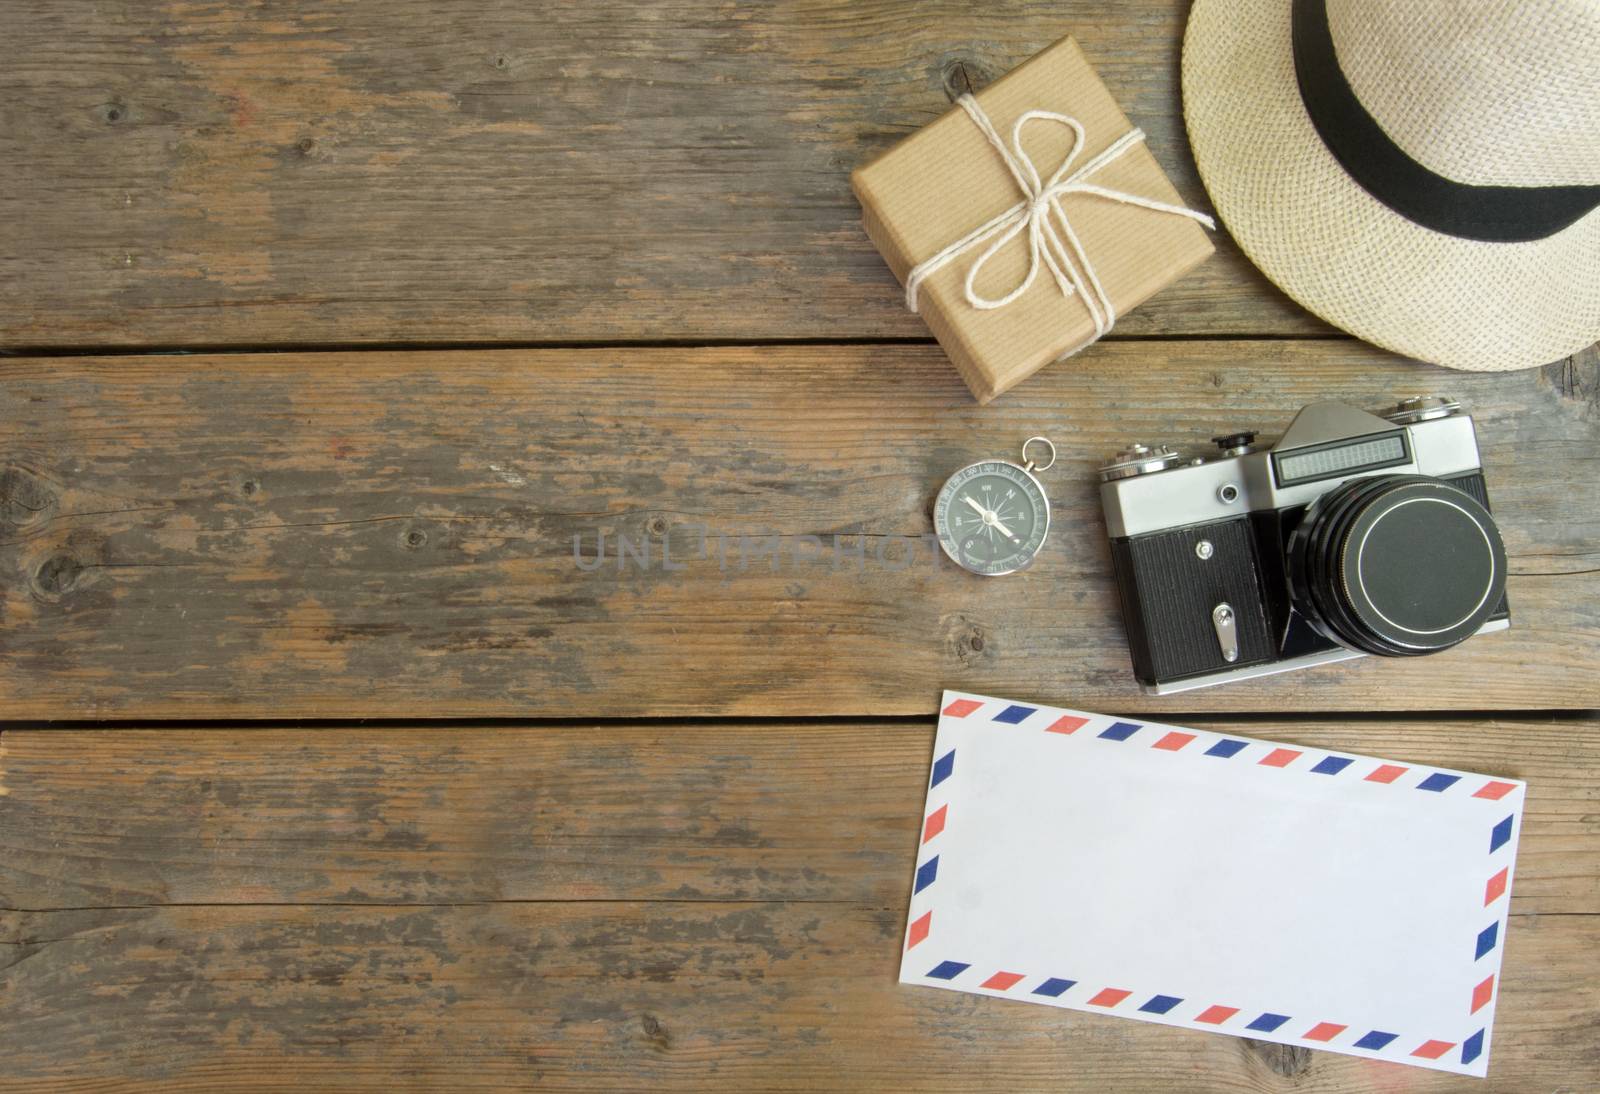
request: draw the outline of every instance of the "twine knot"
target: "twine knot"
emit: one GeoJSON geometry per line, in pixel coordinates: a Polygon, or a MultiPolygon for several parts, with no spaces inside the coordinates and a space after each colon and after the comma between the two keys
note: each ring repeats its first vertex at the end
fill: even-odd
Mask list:
{"type": "Polygon", "coordinates": [[[1071,116],[1043,110],[1027,110],[1014,123],[1009,149],[971,93],[956,100],[1000,156],[1025,198],[912,269],[905,282],[907,306],[917,312],[920,283],[968,250],[988,242],[988,246],[970,265],[964,281],[965,298],[972,307],[982,310],[1004,308],[1030,289],[1042,266],[1049,270],[1063,296],[1082,295],[1096,329],[1092,341],[1102,337],[1115,324],[1115,310],[1060,203],[1064,195],[1078,193],[1191,219],[1214,229],[1213,218],[1188,208],[1100,186],[1085,180],[1145,138],[1142,130],[1132,129],[1075,171],[1071,170],[1087,139],[1083,125],[1071,116]],[[982,270],[994,255],[1026,230],[1030,261],[1024,278],[1010,291],[1000,298],[983,297],[974,286],[982,270]],[[1054,172],[1044,179],[1023,146],[1023,130],[1032,121],[1050,121],[1067,127],[1073,132],[1073,143],[1054,172]]]}

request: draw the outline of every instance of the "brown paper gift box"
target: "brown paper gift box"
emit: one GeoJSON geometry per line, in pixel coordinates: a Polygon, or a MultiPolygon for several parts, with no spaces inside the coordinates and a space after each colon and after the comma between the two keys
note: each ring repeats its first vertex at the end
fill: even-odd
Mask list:
{"type": "MultiPolygon", "coordinates": [[[[1025,198],[1004,161],[959,105],[854,172],[851,179],[867,232],[902,285],[913,268],[1025,198]]],[[[1064,294],[1043,266],[1029,289],[1006,307],[982,311],[968,303],[964,287],[968,271],[987,247],[986,242],[963,253],[921,282],[918,309],[978,400],[985,403],[1052,361],[1072,353],[1095,338],[1095,323],[1082,296],[1064,294]]],[[[1215,250],[1202,226],[1188,217],[1124,204],[1087,194],[1069,193],[1060,202],[1118,317],[1202,262],[1215,250]]],[[[1133,128],[1073,39],[1065,37],[975,96],[1008,148],[1015,120],[1030,109],[1070,115],[1083,125],[1086,138],[1070,169],[1077,170],[1133,128]]],[[[1086,182],[1177,206],[1184,203],[1141,141],[1087,178],[1086,182]]],[[[1024,280],[1030,263],[1026,228],[986,263],[973,287],[990,300],[1003,297],[1024,280]]],[[[1023,149],[1046,181],[1072,149],[1072,131],[1056,122],[1035,121],[1024,127],[1023,149]]]]}

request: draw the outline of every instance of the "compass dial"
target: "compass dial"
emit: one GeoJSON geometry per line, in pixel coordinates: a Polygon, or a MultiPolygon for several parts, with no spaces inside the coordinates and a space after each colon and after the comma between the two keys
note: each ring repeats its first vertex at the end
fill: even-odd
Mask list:
{"type": "Polygon", "coordinates": [[[1039,482],[1024,468],[1004,461],[983,461],[961,469],[946,482],[935,501],[934,523],[942,548],[959,565],[978,574],[995,576],[1014,572],[1029,565],[1042,547],[1049,525],[1048,504],[1039,482]]]}

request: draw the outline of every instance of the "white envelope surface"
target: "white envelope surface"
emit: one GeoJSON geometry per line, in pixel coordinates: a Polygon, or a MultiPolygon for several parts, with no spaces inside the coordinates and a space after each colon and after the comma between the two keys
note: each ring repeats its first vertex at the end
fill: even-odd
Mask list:
{"type": "Polygon", "coordinates": [[[933,757],[900,976],[903,983],[958,990],[1322,1049],[1479,1076],[1485,1075],[1526,784],[1515,780],[956,692],[945,693],[933,757]]]}

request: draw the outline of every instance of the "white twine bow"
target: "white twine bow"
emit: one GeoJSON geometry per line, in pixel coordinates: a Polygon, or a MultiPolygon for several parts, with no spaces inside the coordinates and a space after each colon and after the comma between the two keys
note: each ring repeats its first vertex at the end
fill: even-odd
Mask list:
{"type": "Polygon", "coordinates": [[[968,269],[964,284],[966,300],[974,308],[989,310],[1007,307],[1031,287],[1042,264],[1051,272],[1063,296],[1081,295],[1096,328],[1093,340],[1102,337],[1115,324],[1116,312],[1059,201],[1065,194],[1081,193],[1158,212],[1188,217],[1214,229],[1213,218],[1191,209],[1096,185],[1084,179],[1113,161],[1145,137],[1142,131],[1134,128],[1073,173],[1067,174],[1087,139],[1082,124],[1070,116],[1043,110],[1028,110],[1015,122],[1009,150],[974,97],[965,93],[957,101],[999,154],[1025,198],[913,268],[905,283],[907,306],[915,313],[920,284],[969,249],[993,240],[968,269]],[[1029,265],[1025,278],[1005,296],[993,300],[979,294],[974,285],[986,262],[1026,229],[1028,233],[1029,265]],[[1053,174],[1045,182],[1022,146],[1023,127],[1033,120],[1054,121],[1073,130],[1073,144],[1053,174]],[[1059,226],[1050,218],[1052,210],[1059,226]]]}

